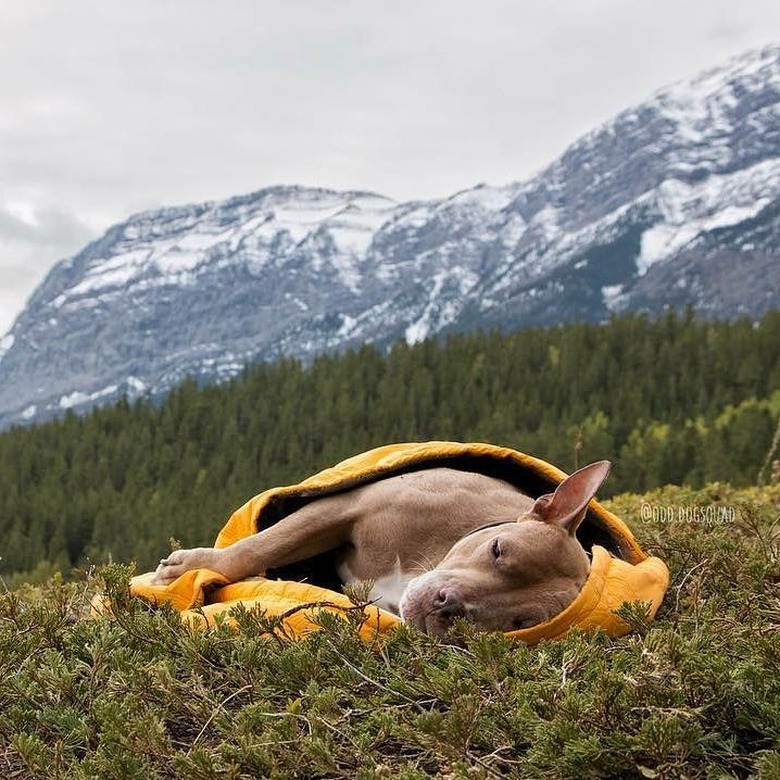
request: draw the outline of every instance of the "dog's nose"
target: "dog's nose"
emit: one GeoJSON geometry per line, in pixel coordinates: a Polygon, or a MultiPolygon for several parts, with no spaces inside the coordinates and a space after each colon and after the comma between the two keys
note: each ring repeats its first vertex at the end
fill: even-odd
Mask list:
{"type": "Polygon", "coordinates": [[[463,604],[455,591],[450,588],[441,588],[433,599],[433,607],[435,612],[441,616],[446,617],[454,617],[463,614],[463,604]]]}

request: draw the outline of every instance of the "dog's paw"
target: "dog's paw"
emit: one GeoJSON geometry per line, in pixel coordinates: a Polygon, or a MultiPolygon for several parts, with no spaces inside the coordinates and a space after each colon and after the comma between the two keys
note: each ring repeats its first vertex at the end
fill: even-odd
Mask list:
{"type": "Polygon", "coordinates": [[[167,585],[189,570],[200,568],[214,568],[215,549],[211,548],[193,548],[173,551],[169,556],[161,560],[155,572],[153,584],[158,585],[167,585]]]}

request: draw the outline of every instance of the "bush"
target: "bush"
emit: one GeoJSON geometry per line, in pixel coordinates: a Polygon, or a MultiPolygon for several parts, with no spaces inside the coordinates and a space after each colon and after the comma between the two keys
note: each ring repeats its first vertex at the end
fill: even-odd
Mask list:
{"type": "Polygon", "coordinates": [[[642,544],[667,561],[673,574],[670,589],[655,622],[647,624],[638,608],[625,611],[636,632],[622,639],[575,632],[564,640],[530,648],[509,642],[503,635],[474,633],[464,626],[460,644],[429,638],[401,626],[379,649],[363,645],[348,622],[335,619],[303,641],[291,643],[271,637],[261,616],[244,613],[237,633],[224,626],[201,633],[184,627],[171,608],[155,609],[126,595],[130,567],[110,565],[69,583],[56,576],[40,586],[0,592],[0,772],[8,778],[256,778],[428,778],[604,778],[777,777],[780,764],[780,617],[779,610],[780,488],[740,491],[713,484],[700,491],[669,487],[646,495],[616,497],[610,506],[633,525],[642,544]],[[89,597],[102,590],[110,595],[114,618],[90,618],[89,597]],[[736,512],[727,520],[688,509],[732,506],[736,512]]]}

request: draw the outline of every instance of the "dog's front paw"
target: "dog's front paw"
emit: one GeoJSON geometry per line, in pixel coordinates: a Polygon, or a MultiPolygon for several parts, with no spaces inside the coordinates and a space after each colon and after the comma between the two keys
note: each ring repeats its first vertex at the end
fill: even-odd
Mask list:
{"type": "Polygon", "coordinates": [[[167,585],[189,570],[200,568],[216,569],[216,562],[218,551],[212,548],[193,548],[173,551],[168,557],[161,560],[155,572],[153,584],[158,585],[167,585]]]}

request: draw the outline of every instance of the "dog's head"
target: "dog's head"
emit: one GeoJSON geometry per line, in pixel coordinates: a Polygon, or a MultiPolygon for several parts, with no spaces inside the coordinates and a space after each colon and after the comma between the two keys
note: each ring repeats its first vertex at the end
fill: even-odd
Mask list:
{"type": "Polygon", "coordinates": [[[401,600],[400,609],[402,618],[426,633],[444,634],[458,618],[464,618],[484,630],[511,631],[544,622],[560,612],[577,596],[589,573],[589,559],[574,535],[585,514],[587,505],[609,473],[610,462],[601,461],[580,469],[560,483],[554,493],[538,497],[531,509],[517,520],[477,530],[460,539],[435,568],[410,581],[401,600]]]}

